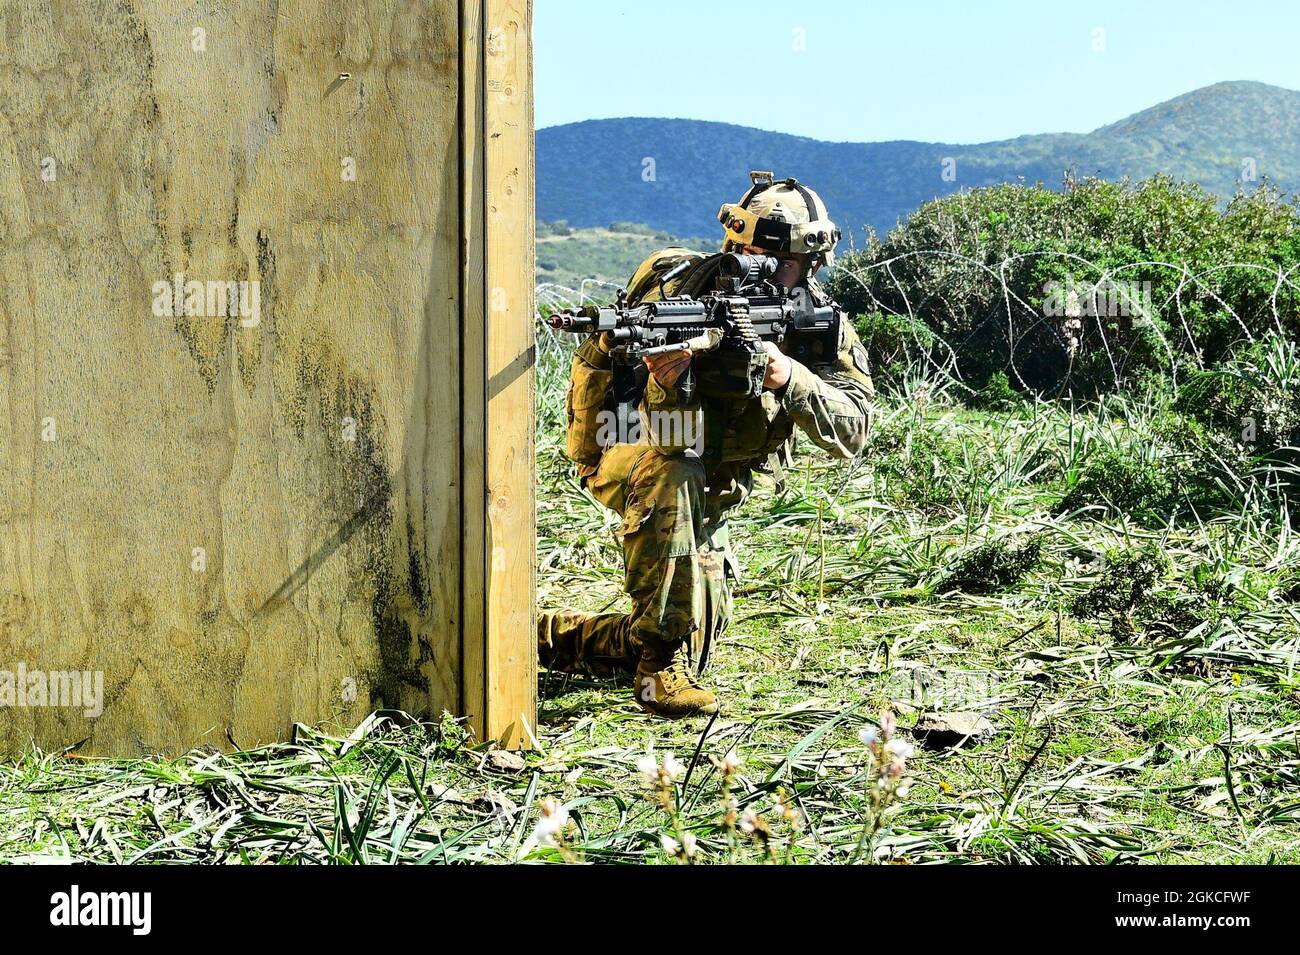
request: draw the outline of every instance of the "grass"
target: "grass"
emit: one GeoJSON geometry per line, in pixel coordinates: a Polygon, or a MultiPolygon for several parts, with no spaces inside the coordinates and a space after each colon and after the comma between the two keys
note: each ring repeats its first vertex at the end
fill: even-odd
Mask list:
{"type": "MultiPolygon", "coordinates": [[[[623,682],[542,673],[540,749],[517,757],[477,745],[450,716],[436,726],[381,712],[356,729],[299,726],[292,742],[238,753],[193,752],[179,759],[95,760],[37,751],[0,766],[0,861],[59,859],[105,862],[307,863],[596,862],[672,864],[662,837],[696,839],[695,861],[959,863],[1300,862],[1300,606],[1292,600],[1300,552],[1283,499],[1250,480],[1217,506],[1136,517],[1108,505],[1105,486],[1060,510],[1093,455],[1133,444],[1160,410],[1142,398],[1115,398],[1088,410],[1037,403],[999,414],[965,409],[944,381],[917,371],[882,400],[872,450],[854,465],[836,464],[805,446],[781,496],[766,481],[736,520],[733,539],[745,571],[732,626],[709,675],[725,706],[716,720],[668,724],[641,714],[623,682]],[[877,777],[862,731],[894,711],[902,735],[923,710],[976,710],[993,722],[994,734],[959,749],[922,750],[908,760],[907,791],[877,818],[868,794],[877,777]],[[1114,597],[1114,569],[1144,552],[1161,556],[1146,591],[1114,597]],[[649,752],[674,754],[688,769],[658,795],[647,789],[636,763],[649,752]],[[538,819],[559,812],[569,820],[556,840],[537,838],[538,819]],[[759,813],[769,828],[749,836],[734,823],[747,809],[759,813]],[[730,777],[718,761],[733,750],[742,766],[730,777]]],[[[579,488],[561,454],[563,386],[569,345],[544,335],[539,342],[538,509],[541,604],[601,608],[621,605],[621,558],[610,532],[615,519],[579,488]]],[[[1168,448],[1142,446],[1159,467],[1168,448]]]]}

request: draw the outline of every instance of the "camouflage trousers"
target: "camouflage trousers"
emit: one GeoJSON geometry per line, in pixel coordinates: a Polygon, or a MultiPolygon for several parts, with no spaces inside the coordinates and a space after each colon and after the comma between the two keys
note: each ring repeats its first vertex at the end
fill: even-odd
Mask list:
{"type": "Polygon", "coordinates": [[[735,576],[735,563],[730,553],[724,512],[710,507],[706,497],[704,464],[696,457],[667,457],[646,445],[618,444],[606,450],[595,473],[587,479],[587,487],[596,499],[623,517],[616,533],[624,553],[625,588],[634,605],[630,613],[592,613],[561,611],[538,614],[539,661],[554,670],[591,672],[605,675],[619,670],[634,671],[645,643],[655,641],[668,649],[688,640],[692,663],[699,672],[706,666],[711,650],[729,623],[732,604],[730,578],[735,576]]]}

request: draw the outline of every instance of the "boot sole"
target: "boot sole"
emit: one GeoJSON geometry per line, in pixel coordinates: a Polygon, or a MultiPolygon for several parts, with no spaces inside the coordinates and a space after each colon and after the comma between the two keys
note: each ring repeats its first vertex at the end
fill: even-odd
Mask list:
{"type": "Polygon", "coordinates": [[[685,712],[666,712],[652,708],[639,700],[637,700],[638,706],[646,713],[665,719],[686,719],[697,716],[711,716],[719,712],[719,706],[715,704],[685,712]]]}

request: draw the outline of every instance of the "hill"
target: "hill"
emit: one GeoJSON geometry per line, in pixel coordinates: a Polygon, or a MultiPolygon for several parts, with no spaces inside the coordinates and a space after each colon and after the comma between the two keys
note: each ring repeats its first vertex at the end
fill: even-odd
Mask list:
{"type": "Polygon", "coordinates": [[[1080,176],[1141,178],[1159,172],[1198,183],[1225,198],[1235,192],[1247,160],[1254,160],[1254,173],[1289,191],[1300,189],[1300,92],[1253,82],[1223,82],[1185,94],[1087,134],[1042,134],[974,145],[913,142],[833,143],[742,126],[682,119],[632,118],[586,121],[537,131],[538,217],[544,220],[564,219],[576,227],[602,227],[615,220],[639,222],[676,235],[711,234],[717,206],[741,193],[750,168],[772,168],[780,175],[793,175],[816,186],[845,230],[869,226],[884,233],[924,201],[964,188],[1020,180],[1058,186],[1067,169],[1080,176]],[[955,160],[955,179],[943,179],[944,160],[955,160]]]}
{"type": "Polygon", "coordinates": [[[679,238],[645,226],[615,222],[605,227],[574,229],[563,222],[547,223],[539,221],[537,225],[537,256],[536,281],[576,289],[583,288],[584,281],[599,283],[586,289],[587,294],[603,298],[613,296],[613,286],[625,283],[635,268],[651,253],[668,246],[681,245],[695,249],[712,249],[718,246],[717,238],[679,238]]]}

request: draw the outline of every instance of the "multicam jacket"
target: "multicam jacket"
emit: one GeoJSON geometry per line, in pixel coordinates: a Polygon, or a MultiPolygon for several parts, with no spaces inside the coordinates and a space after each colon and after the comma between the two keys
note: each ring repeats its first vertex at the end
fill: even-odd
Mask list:
{"type": "MultiPolygon", "coordinates": [[[[644,420],[657,412],[700,413],[708,452],[710,501],[719,508],[731,507],[749,494],[751,472],[779,466],[787,458],[796,424],[817,445],[837,457],[848,459],[861,452],[868,438],[874,393],[866,352],[848,320],[843,321],[838,351],[806,365],[792,359],[791,379],[779,392],[765,391],[759,398],[721,399],[697,396],[693,404],[682,405],[676,388],[666,388],[649,375],[639,409],[644,420]]],[[[568,423],[567,450],[584,479],[595,472],[607,441],[600,412],[607,407],[614,379],[607,341],[593,335],[579,347],[573,360],[566,406],[568,423]]],[[[654,301],[663,295],[698,294],[713,283],[718,256],[701,256],[683,249],[666,249],[651,256],[639,267],[627,289],[630,302],[654,301]],[[657,278],[688,259],[693,266],[661,288],[657,278]]],[[[649,427],[642,438],[666,455],[686,453],[686,447],[665,440],[661,431],[649,427]]],[[[830,298],[813,279],[807,284],[816,304],[827,304],[830,298]]]]}

